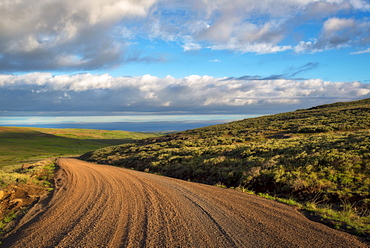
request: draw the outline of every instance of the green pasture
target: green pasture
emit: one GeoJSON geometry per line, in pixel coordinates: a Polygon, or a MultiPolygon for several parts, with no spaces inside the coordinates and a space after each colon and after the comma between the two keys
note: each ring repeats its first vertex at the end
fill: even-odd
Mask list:
{"type": "Polygon", "coordinates": [[[74,156],[82,154],[88,151],[112,145],[134,142],[138,139],[159,136],[155,134],[143,133],[137,133],[121,131],[92,130],[84,129],[52,129],[34,128],[12,127],[0,127],[0,167],[7,165],[32,162],[50,157],[70,156],[74,156]]]}

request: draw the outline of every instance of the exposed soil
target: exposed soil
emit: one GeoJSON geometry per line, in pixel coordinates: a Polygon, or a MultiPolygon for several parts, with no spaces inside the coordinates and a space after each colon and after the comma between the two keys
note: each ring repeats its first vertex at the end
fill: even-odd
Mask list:
{"type": "Polygon", "coordinates": [[[74,159],[59,159],[60,170],[57,175],[55,192],[51,200],[45,205],[37,205],[26,215],[21,223],[3,242],[3,247],[168,247],[337,247],[369,247],[356,237],[330,228],[322,224],[308,220],[293,207],[237,191],[183,181],[141,172],[109,166],[92,164],[74,159]]]}
{"type": "Polygon", "coordinates": [[[2,219],[9,214],[22,215],[23,210],[25,210],[29,207],[35,202],[40,200],[42,198],[47,196],[48,191],[44,187],[32,184],[22,184],[18,185],[13,185],[6,188],[0,191],[0,219],[2,219]]]}

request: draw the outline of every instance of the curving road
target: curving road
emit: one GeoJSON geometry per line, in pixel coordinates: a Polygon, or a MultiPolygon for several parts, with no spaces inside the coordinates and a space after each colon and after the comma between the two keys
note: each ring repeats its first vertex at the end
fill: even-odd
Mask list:
{"type": "Polygon", "coordinates": [[[292,207],[237,191],[183,181],[141,172],[109,166],[93,164],[69,158],[59,159],[60,170],[57,174],[57,187],[51,200],[46,204],[36,205],[25,218],[23,222],[3,243],[3,247],[154,247],[326,247],[368,247],[355,237],[329,228],[321,224],[310,221],[292,207]]]}

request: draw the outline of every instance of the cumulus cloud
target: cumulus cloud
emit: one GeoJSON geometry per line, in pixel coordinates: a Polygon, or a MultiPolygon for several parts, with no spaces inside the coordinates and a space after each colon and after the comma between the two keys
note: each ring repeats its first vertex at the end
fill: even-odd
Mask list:
{"type": "MultiPolygon", "coordinates": [[[[12,72],[40,70],[91,70],[116,66],[126,61],[130,46],[138,39],[159,39],[179,44],[186,52],[206,48],[227,50],[245,53],[275,53],[293,49],[297,52],[319,51],[357,45],[363,50],[369,46],[369,23],[366,19],[342,18],[334,17],[339,13],[370,12],[370,2],[363,0],[270,0],[258,1],[250,0],[238,1],[220,0],[191,0],[187,1],[173,0],[70,0],[58,1],[40,0],[31,2],[27,0],[9,1],[0,2],[0,70],[7,73],[12,72]],[[289,41],[297,27],[306,21],[323,22],[322,29],[319,37],[305,37],[298,45],[289,41]]],[[[130,62],[137,59],[130,57],[130,62]]],[[[159,61],[151,58],[152,62],[159,61]]]]}
{"type": "Polygon", "coordinates": [[[125,43],[117,40],[110,34],[119,21],[145,17],[156,0],[139,0],[135,1],[129,0],[124,1],[114,0],[75,1],[71,0],[59,1],[50,1],[42,0],[32,3],[26,0],[7,1],[0,3],[0,59],[0,68],[4,71],[21,71],[63,69],[95,69],[113,66],[122,62],[125,43]]]}
{"type": "Polygon", "coordinates": [[[358,21],[354,19],[350,18],[330,18],[324,22],[322,29],[318,38],[306,42],[302,41],[294,48],[297,53],[310,51],[317,52],[325,50],[333,49],[337,49],[350,46],[357,47],[365,46],[370,44],[370,21],[358,21]]]}
{"type": "MultiPolygon", "coordinates": [[[[286,109],[309,107],[324,103],[370,97],[370,85],[358,82],[330,82],[319,79],[302,80],[276,79],[266,80],[222,78],[194,75],[178,79],[169,76],[162,78],[146,75],[138,77],[113,77],[107,74],[99,75],[85,74],[52,76],[48,73],[34,73],[25,75],[0,75],[0,111],[57,111],[68,112],[72,111],[87,112],[99,111],[107,113],[127,111],[159,112],[185,111],[195,113],[236,113],[240,114],[261,113],[271,113],[282,112],[286,109]]],[[[311,65],[305,65],[302,69],[307,69],[311,65]]]]}
{"type": "MultiPolygon", "coordinates": [[[[332,17],[338,14],[348,14],[354,11],[366,12],[370,10],[370,5],[368,1],[356,0],[332,0],[324,1],[309,0],[293,1],[289,0],[237,1],[219,0],[208,1],[190,0],[187,5],[176,6],[181,9],[183,23],[169,21],[168,16],[162,20],[161,15],[157,18],[157,30],[161,30],[160,34],[164,37],[168,35],[167,31],[170,30],[179,36],[185,34],[197,44],[201,42],[206,43],[200,47],[206,47],[217,50],[227,50],[245,53],[255,53],[259,54],[274,53],[290,50],[301,52],[321,51],[336,48],[340,48],[346,45],[360,45],[358,30],[364,34],[368,33],[366,25],[362,26],[356,25],[356,31],[352,32],[351,28],[338,18],[332,17]],[[319,42],[312,47],[312,41],[302,41],[298,44],[286,44],[285,40],[294,35],[295,29],[307,22],[323,22],[321,37],[305,37],[314,40],[319,42]],[[341,41],[339,33],[345,37],[341,41]],[[189,5],[193,10],[189,13],[189,5]],[[340,28],[336,30],[335,25],[340,28]],[[335,24],[336,20],[340,23],[335,24]],[[161,26],[167,28],[159,28],[161,26]]],[[[369,44],[369,40],[365,38],[360,42],[369,44]]],[[[365,18],[361,20],[354,20],[358,23],[364,22],[365,18]]]]}

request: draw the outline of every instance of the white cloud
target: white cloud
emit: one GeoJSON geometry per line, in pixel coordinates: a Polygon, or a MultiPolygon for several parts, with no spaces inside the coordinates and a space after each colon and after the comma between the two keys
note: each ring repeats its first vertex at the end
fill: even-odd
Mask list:
{"type": "Polygon", "coordinates": [[[184,51],[192,51],[199,50],[201,49],[201,45],[198,44],[193,42],[188,42],[183,45],[184,51]]]}
{"type": "MultiPolygon", "coordinates": [[[[183,47],[184,51],[198,50],[203,48],[222,49],[245,53],[276,53],[294,48],[299,52],[321,51],[327,49],[335,49],[347,46],[367,47],[370,43],[369,30],[370,25],[367,19],[343,18],[333,17],[345,10],[349,16],[356,12],[368,13],[370,6],[368,0],[266,0],[262,1],[246,0],[231,1],[227,0],[191,0],[187,1],[173,0],[70,0],[58,1],[40,0],[31,2],[26,0],[0,2],[0,67],[3,72],[69,70],[92,70],[115,66],[125,62],[131,45],[141,39],[159,39],[172,42],[183,47]],[[323,27],[319,37],[306,37],[297,45],[292,42],[281,44],[293,36],[295,28],[308,21],[323,21],[323,27]],[[311,39],[318,41],[309,43],[311,39]]],[[[130,61],[136,59],[130,57],[130,61]]]]}
{"type": "Polygon", "coordinates": [[[365,10],[370,11],[370,5],[369,1],[357,0],[351,0],[349,1],[352,6],[356,9],[361,10],[365,10]]]}
{"type": "Polygon", "coordinates": [[[354,47],[366,45],[370,45],[370,33],[368,32],[370,29],[370,22],[366,21],[363,22],[352,19],[342,18],[330,18],[324,22],[321,32],[318,38],[307,42],[301,41],[298,45],[294,47],[294,51],[299,53],[304,52],[319,52],[324,50],[335,49],[352,46],[354,47]]]}
{"type": "Polygon", "coordinates": [[[322,49],[313,49],[313,45],[316,44],[317,40],[316,39],[312,41],[306,41],[308,42],[302,41],[300,41],[299,44],[294,47],[294,51],[297,53],[312,52],[322,51],[322,49]]]}
{"type": "Polygon", "coordinates": [[[320,79],[313,79],[300,81],[283,79],[273,80],[243,80],[194,75],[178,79],[172,77],[160,78],[149,75],[137,77],[113,77],[107,74],[99,75],[85,74],[52,76],[48,73],[33,73],[25,75],[0,75],[0,87],[1,91],[0,100],[1,111],[20,111],[24,110],[41,111],[101,111],[105,112],[126,111],[159,111],[168,112],[172,111],[217,112],[227,111],[240,113],[268,111],[273,112],[283,112],[284,108],[293,106],[297,108],[308,107],[324,103],[370,97],[370,85],[358,82],[349,83],[324,81],[320,79]]]}
{"type": "Polygon", "coordinates": [[[211,49],[216,50],[227,50],[236,51],[244,53],[253,53],[262,54],[275,53],[284,51],[292,49],[292,47],[290,46],[278,46],[272,43],[242,43],[235,39],[231,39],[228,43],[215,45],[210,46],[211,49]]]}
{"type": "Polygon", "coordinates": [[[340,31],[344,29],[353,28],[355,27],[355,21],[352,19],[351,19],[331,18],[326,21],[325,22],[323,26],[323,32],[327,33],[331,33],[340,31]]]}
{"type": "Polygon", "coordinates": [[[72,0],[56,1],[41,0],[32,2],[25,0],[10,1],[0,4],[0,67],[10,71],[22,71],[64,69],[93,69],[117,65],[123,60],[122,53],[127,43],[115,40],[112,34],[114,28],[122,21],[127,22],[136,18],[143,18],[147,16],[150,9],[157,0],[98,0],[90,1],[86,0],[76,1],[72,0]]]}
{"type": "Polygon", "coordinates": [[[360,51],[349,53],[353,55],[361,54],[370,53],[370,48],[367,48],[367,49],[360,51]]]}
{"type": "MultiPolygon", "coordinates": [[[[342,12],[361,11],[365,12],[370,10],[369,3],[363,0],[274,0],[254,1],[250,0],[240,1],[216,0],[190,0],[185,4],[177,4],[178,8],[186,14],[181,15],[183,22],[169,18],[157,15],[156,24],[159,36],[164,38],[169,29],[176,34],[175,39],[180,39],[185,36],[192,39],[188,46],[184,46],[185,50],[204,48],[211,48],[217,50],[228,50],[246,53],[256,53],[260,54],[281,52],[292,49],[301,52],[317,52],[329,49],[339,49],[346,46],[357,45],[362,42],[368,44],[370,39],[366,39],[367,29],[367,24],[361,24],[366,18],[362,20],[336,18],[335,15],[342,12]],[[298,45],[293,43],[281,45],[283,40],[293,35],[293,30],[304,22],[316,22],[322,20],[323,26],[320,37],[306,37],[312,40],[317,40],[317,43],[311,44],[307,41],[301,41],[298,45]],[[198,44],[195,46],[189,45],[198,44]]],[[[176,1],[171,1],[172,7],[176,6],[176,1]]],[[[169,2],[163,2],[162,7],[169,2]]]]}

